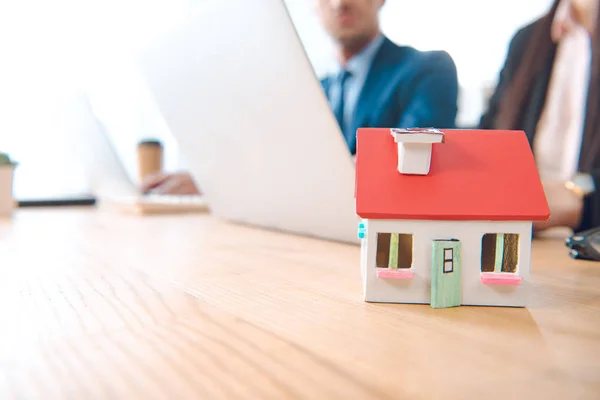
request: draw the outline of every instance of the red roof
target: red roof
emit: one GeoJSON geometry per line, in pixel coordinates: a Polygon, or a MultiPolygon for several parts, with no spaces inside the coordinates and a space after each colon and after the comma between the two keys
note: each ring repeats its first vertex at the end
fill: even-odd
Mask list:
{"type": "Polygon", "coordinates": [[[530,147],[524,131],[513,131],[441,130],[445,135],[445,143],[433,144],[430,171],[429,175],[404,175],[397,171],[397,146],[389,129],[371,128],[361,128],[357,134],[356,177],[356,212],[362,218],[393,219],[460,220],[548,220],[549,208],[530,147]]]}

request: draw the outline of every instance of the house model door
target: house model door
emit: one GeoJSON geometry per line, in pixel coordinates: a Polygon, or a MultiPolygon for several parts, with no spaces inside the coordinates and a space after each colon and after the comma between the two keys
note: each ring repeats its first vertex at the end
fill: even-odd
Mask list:
{"type": "Polygon", "coordinates": [[[456,240],[435,240],[433,243],[431,283],[431,295],[430,304],[432,308],[444,308],[460,306],[461,300],[461,272],[460,241],[456,240]]]}

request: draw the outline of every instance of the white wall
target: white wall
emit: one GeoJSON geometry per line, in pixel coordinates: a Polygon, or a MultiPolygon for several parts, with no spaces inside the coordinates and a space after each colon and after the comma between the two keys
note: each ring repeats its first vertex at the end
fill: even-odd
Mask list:
{"type": "Polygon", "coordinates": [[[184,16],[196,1],[192,0],[114,0],[107,3],[101,2],[97,4],[85,30],[85,42],[89,45],[81,64],[86,73],[81,81],[92,103],[93,111],[103,122],[113,144],[130,177],[134,182],[138,181],[135,155],[138,141],[145,138],[155,138],[161,140],[165,146],[164,165],[165,169],[170,171],[177,170],[184,164],[176,142],[143,80],[134,67],[134,59],[136,52],[145,46],[184,16]]]}
{"type": "Polygon", "coordinates": [[[90,113],[86,89],[90,89],[95,103],[111,129],[111,137],[131,176],[135,177],[135,144],[141,137],[152,136],[162,138],[167,144],[166,164],[169,169],[177,169],[180,161],[176,144],[130,70],[126,61],[135,49],[150,40],[186,12],[192,0],[106,0],[101,2],[88,0],[31,0],[26,2],[14,1],[0,2],[0,151],[7,152],[20,163],[15,173],[14,193],[17,198],[59,196],[86,193],[91,190],[87,167],[93,167],[88,156],[95,139],[90,140],[98,128],[94,116],[90,113]]]}
{"type": "Polygon", "coordinates": [[[132,181],[139,183],[137,166],[136,151],[138,141],[144,138],[154,138],[162,141],[165,149],[164,160],[164,168],[171,171],[180,169],[181,159],[178,145],[170,131],[157,106],[139,75],[128,62],[104,63],[102,73],[95,74],[94,79],[87,80],[86,93],[91,103],[93,115],[100,120],[108,134],[111,142],[132,181]]]}
{"type": "Polygon", "coordinates": [[[0,151],[7,152],[20,163],[15,172],[15,193],[19,196],[34,197],[40,195],[48,196],[88,191],[88,186],[84,174],[79,167],[81,162],[79,149],[74,138],[85,134],[87,128],[93,124],[81,110],[82,103],[78,100],[79,92],[75,82],[78,72],[74,50],[70,45],[70,31],[64,20],[68,17],[62,15],[61,2],[41,2],[0,2],[0,151]]]}

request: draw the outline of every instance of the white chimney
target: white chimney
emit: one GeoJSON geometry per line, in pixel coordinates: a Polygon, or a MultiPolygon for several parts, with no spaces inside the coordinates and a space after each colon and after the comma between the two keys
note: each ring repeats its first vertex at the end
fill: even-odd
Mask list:
{"type": "Polygon", "coordinates": [[[444,133],[437,129],[433,128],[408,128],[404,129],[392,128],[391,133],[397,146],[398,156],[398,161],[397,170],[401,173],[406,174],[427,175],[430,169],[432,146],[433,143],[444,143],[445,138],[444,133]]]}

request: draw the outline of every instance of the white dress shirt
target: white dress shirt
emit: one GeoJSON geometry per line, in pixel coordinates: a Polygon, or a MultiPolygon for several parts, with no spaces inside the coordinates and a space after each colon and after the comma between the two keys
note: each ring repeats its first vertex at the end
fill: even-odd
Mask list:
{"type": "Polygon", "coordinates": [[[547,98],[537,127],[537,131],[533,145],[536,161],[541,178],[548,181],[553,180],[565,181],[570,179],[577,170],[584,128],[590,69],[591,44],[588,32],[581,27],[575,26],[565,33],[558,44],[547,94],[547,98]]]}

